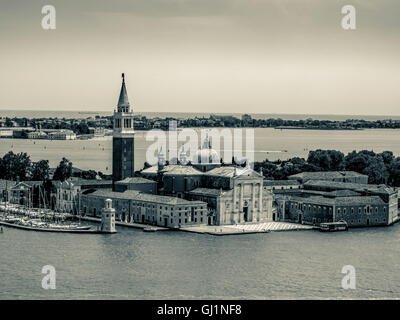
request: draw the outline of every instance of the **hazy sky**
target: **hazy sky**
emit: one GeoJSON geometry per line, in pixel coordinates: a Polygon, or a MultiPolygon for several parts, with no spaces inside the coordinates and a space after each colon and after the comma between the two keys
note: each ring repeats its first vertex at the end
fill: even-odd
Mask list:
{"type": "Polygon", "coordinates": [[[112,111],[117,103],[121,80],[120,73],[125,72],[129,98],[136,111],[211,112],[366,114],[400,115],[400,0],[172,0],[28,0],[24,1],[0,0],[0,109],[14,109],[112,111]],[[347,4],[353,4],[357,10],[357,30],[344,31],[341,26],[341,7],[347,4]],[[47,4],[55,5],[57,12],[57,30],[43,30],[41,8],[47,4]]]}

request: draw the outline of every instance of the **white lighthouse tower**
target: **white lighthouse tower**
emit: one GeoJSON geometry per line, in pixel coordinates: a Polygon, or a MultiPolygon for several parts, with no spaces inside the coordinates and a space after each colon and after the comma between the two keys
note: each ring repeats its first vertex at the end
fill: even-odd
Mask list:
{"type": "Polygon", "coordinates": [[[115,233],[117,232],[115,228],[115,210],[112,206],[112,200],[110,199],[106,199],[105,202],[105,206],[102,212],[101,232],[106,233],[115,233]]]}

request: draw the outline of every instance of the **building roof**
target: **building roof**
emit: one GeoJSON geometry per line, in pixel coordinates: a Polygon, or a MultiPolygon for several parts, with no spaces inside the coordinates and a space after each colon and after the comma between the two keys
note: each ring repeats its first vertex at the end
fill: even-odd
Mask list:
{"type": "Polygon", "coordinates": [[[150,183],[155,184],[158,183],[152,180],[147,179],[140,177],[129,177],[122,180],[116,182],[116,184],[143,184],[150,183]]]}
{"type": "Polygon", "coordinates": [[[265,186],[277,186],[294,185],[300,185],[300,183],[296,180],[268,180],[264,179],[263,184],[265,186]]]}
{"type": "MultiPolygon", "coordinates": [[[[174,164],[172,165],[165,165],[161,171],[164,175],[169,175],[167,174],[176,175],[180,174],[183,175],[195,175],[204,174],[190,165],[182,165],[174,164]]],[[[141,173],[143,174],[156,175],[158,172],[158,165],[156,165],[142,170],[141,173]]]]}
{"type": "Polygon", "coordinates": [[[224,166],[216,168],[204,173],[204,175],[208,176],[229,177],[229,178],[242,175],[253,174],[253,173],[261,177],[261,175],[255,171],[248,167],[227,166],[224,166]]]}
{"type": "Polygon", "coordinates": [[[74,186],[96,186],[103,185],[101,186],[108,185],[112,186],[112,182],[111,180],[97,179],[84,179],[77,177],[71,177],[65,181],[61,182],[62,181],[53,181],[56,187],[66,189],[70,188],[74,186]]]}
{"type": "Polygon", "coordinates": [[[173,165],[167,167],[171,167],[166,170],[161,170],[163,171],[165,176],[172,175],[202,175],[203,173],[191,166],[177,165],[173,165]]]}
{"type": "Polygon", "coordinates": [[[307,204],[325,205],[336,206],[354,206],[377,205],[387,205],[379,196],[357,196],[347,197],[329,198],[321,196],[299,197],[301,196],[286,196],[285,198],[289,200],[300,201],[307,204]]]}
{"type": "Polygon", "coordinates": [[[143,193],[139,191],[133,190],[127,190],[123,192],[115,192],[107,190],[96,190],[90,195],[104,198],[129,200],[150,202],[151,203],[155,203],[169,205],[184,205],[203,204],[207,203],[200,201],[191,201],[176,197],[158,195],[143,193]]]}
{"type": "Polygon", "coordinates": [[[22,181],[18,183],[17,182],[14,186],[13,185],[11,189],[16,189],[20,187],[21,185],[25,185],[29,187],[38,186],[42,185],[43,182],[41,181],[22,181]]]}
{"type": "Polygon", "coordinates": [[[385,194],[389,193],[389,194],[397,192],[395,188],[391,188],[383,184],[379,185],[369,184],[356,183],[342,182],[333,181],[317,180],[311,180],[304,183],[304,188],[313,187],[329,189],[334,189],[338,190],[342,189],[352,190],[358,192],[372,192],[376,193],[385,194]]]}
{"type": "Polygon", "coordinates": [[[288,179],[303,180],[303,181],[308,180],[327,180],[345,178],[352,178],[361,177],[368,178],[368,176],[352,171],[320,171],[316,172],[303,172],[289,176],[288,179]]]}
{"type": "Polygon", "coordinates": [[[217,197],[223,194],[224,192],[224,191],[220,189],[204,188],[197,188],[189,192],[189,194],[193,194],[200,195],[208,196],[217,197]]]}

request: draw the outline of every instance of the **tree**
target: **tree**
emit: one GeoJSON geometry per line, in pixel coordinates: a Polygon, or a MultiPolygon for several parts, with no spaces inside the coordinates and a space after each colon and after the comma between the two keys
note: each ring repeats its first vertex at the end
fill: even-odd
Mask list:
{"type": "Polygon", "coordinates": [[[345,164],[346,170],[349,170],[368,175],[368,182],[374,184],[387,183],[389,176],[389,171],[385,164],[385,160],[390,162],[390,153],[384,153],[384,155],[380,154],[375,154],[373,151],[363,150],[359,152],[353,151],[345,157],[345,164]]]}
{"type": "Polygon", "coordinates": [[[368,183],[375,184],[383,184],[387,183],[389,175],[389,173],[387,169],[381,156],[377,156],[377,157],[372,158],[371,157],[370,162],[363,172],[364,174],[368,175],[368,183]]]}
{"type": "Polygon", "coordinates": [[[53,180],[65,181],[66,180],[70,177],[72,176],[72,162],[71,162],[67,159],[64,157],[63,157],[55,171],[53,178],[53,180]]]}
{"type": "Polygon", "coordinates": [[[81,173],[81,177],[84,179],[96,179],[97,176],[97,172],[93,170],[89,170],[87,171],[82,171],[81,173]]]}
{"type": "Polygon", "coordinates": [[[400,157],[396,157],[392,162],[390,169],[390,173],[388,181],[389,184],[393,186],[398,187],[400,186],[400,157]]]}
{"type": "Polygon", "coordinates": [[[318,149],[314,151],[310,151],[308,157],[307,162],[320,168],[321,171],[334,171],[343,170],[344,166],[344,155],[342,152],[334,150],[324,150],[318,149]]]}
{"type": "Polygon", "coordinates": [[[359,152],[357,152],[354,150],[345,157],[345,169],[350,171],[354,171],[360,173],[364,173],[364,170],[367,168],[371,161],[371,159],[375,157],[376,155],[373,151],[363,150],[359,152]]]}
{"type": "Polygon", "coordinates": [[[47,160],[40,160],[40,161],[33,163],[32,171],[32,175],[31,180],[36,181],[45,181],[48,179],[49,175],[49,161],[47,160]]]}
{"type": "Polygon", "coordinates": [[[30,176],[31,172],[31,161],[29,156],[25,153],[21,153],[15,154],[11,151],[3,157],[1,165],[4,173],[3,175],[5,179],[14,180],[20,179],[22,181],[26,180],[30,176]]]}

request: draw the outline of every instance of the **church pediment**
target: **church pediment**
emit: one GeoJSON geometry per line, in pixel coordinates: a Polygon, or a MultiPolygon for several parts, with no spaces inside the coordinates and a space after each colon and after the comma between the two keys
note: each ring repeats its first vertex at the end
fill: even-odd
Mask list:
{"type": "Polygon", "coordinates": [[[256,179],[263,179],[263,176],[262,176],[258,173],[250,168],[245,168],[241,169],[237,169],[235,176],[232,178],[235,180],[239,180],[256,179]]]}

